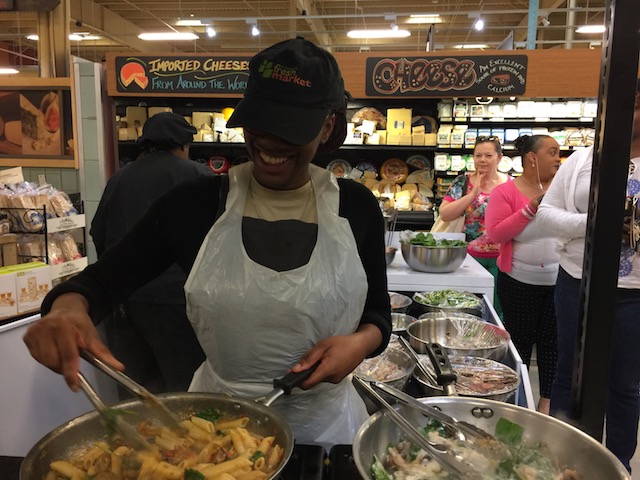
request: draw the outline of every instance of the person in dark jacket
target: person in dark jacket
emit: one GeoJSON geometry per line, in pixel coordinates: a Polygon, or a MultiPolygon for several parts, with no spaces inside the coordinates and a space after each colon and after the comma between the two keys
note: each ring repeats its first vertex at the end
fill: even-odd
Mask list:
{"type": "MultiPolygon", "coordinates": [[[[126,371],[128,375],[154,393],[186,391],[196,370],[204,360],[205,356],[186,315],[186,301],[184,291],[186,274],[175,262],[156,278],[132,293],[124,303],[104,319],[107,342],[112,352],[127,366],[126,371]]],[[[213,173],[210,169],[189,159],[189,146],[196,130],[180,115],[163,111],[149,118],[144,125],[143,133],[138,142],[144,150],[137,160],[128,164],[110,178],[99,203],[90,231],[99,257],[126,235],[157,200],[164,194],[180,183],[213,173]]],[[[133,396],[126,390],[119,387],[119,397],[123,399],[133,396]]],[[[138,249],[148,248],[143,243],[138,249]]]]}
{"type": "Polygon", "coordinates": [[[230,168],[227,186],[224,177],[203,178],[180,185],[160,199],[123,240],[106,252],[101,259],[74,278],[52,290],[42,305],[43,319],[28,330],[24,339],[34,359],[62,374],[72,390],[77,390],[78,347],[82,345],[116,368],[125,368],[99,340],[92,321],[176,261],[189,275],[185,288],[189,318],[207,358],[196,372],[189,390],[216,392],[254,399],[273,390],[272,380],[291,371],[298,373],[315,368],[304,382],[287,397],[280,398],[270,407],[282,414],[292,428],[296,442],[318,444],[328,448],[339,443],[351,443],[360,425],[369,417],[366,408],[348,376],[365,357],[377,355],[386,348],[391,333],[390,300],[387,290],[383,216],[375,196],[362,184],[335,177],[331,172],[311,164],[317,152],[334,152],[346,137],[346,95],[343,79],[334,56],[299,36],[264,49],[250,60],[247,89],[226,126],[243,128],[250,162],[230,168]]]}

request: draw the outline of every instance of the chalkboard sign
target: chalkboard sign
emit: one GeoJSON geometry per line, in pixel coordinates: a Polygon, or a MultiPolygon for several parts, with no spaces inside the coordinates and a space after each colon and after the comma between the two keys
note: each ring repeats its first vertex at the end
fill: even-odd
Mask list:
{"type": "Polygon", "coordinates": [[[230,93],[241,94],[246,90],[248,76],[248,64],[251,57],[161,56],[143,56],[137,57],[123,56],[116,59],[117,92],[136,93],[142,95],[152,95],[161,93],[188,94],[226,94],[230,93]]]}
{"type": "Polygon", "coordinates": [[[463,96],[511,96],[522,95],[525,91],[527,64],[527,55],[504,55],[494,54],[483,56],[412,57],[389,58],[385,57],[369,57],[366,62],[366,95],[371,96],[417,97],[432,96],[440,97],[463,96]]]}

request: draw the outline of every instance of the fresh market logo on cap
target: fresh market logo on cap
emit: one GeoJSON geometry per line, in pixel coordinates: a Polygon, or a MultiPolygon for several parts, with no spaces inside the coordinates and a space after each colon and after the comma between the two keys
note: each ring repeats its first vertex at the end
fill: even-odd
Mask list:
{"type": "Polygon", "coordinates": [[[300,78],[297,74],[297,67],[287,67],[279,64],[273,65],[273,62],[264,59],[258,70],[264,78],[269,78],[286,83],[294,83],[301,86],[310,88],[312,86],[311,81],[300,78]]]}

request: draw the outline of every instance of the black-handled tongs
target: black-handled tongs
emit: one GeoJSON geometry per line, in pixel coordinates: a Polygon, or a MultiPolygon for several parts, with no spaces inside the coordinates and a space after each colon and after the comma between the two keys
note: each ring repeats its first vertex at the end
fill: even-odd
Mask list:
{"type": "Polygon", "coordinates": [[[153,409],[163,423],[170,428],[178,431],[182,433],[186,433],[179,420],[166,406],[161,400],[139,384],[123,373],[115,369],[96,357],[94,354],[84,349],[80,349],[80,356],[89,363],[103,372],[119,383],[130,391],[144,403],[148,408],[153,409]]]}

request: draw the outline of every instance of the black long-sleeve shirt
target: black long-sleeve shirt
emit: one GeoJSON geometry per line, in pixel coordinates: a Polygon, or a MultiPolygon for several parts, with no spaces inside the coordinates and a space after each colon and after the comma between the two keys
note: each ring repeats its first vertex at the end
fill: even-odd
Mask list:
{"type": "MultiPolygon", "coordinates": [[[[64,293],[76,291],[88,299],[92,319],[98,321],[118,304],[123,302],[138,288],[157,276],[173,263],[177,263],[186,274],[190,271],[203,240],[217,218],[226,195],[226,190],[221,176],[200,178],[180,184],[157,201],[149,211],[123,239],[105,252],[97,262],[89,266],[78,275],[54,288],[44,300],[41,308],[43,315],[48,313],[55,298],[64,293]]],[[[368,288],[364,310],[359,324],[374,324],[382,331],[383,341],[373,355],[377,355],[386,347],[391,333],[390,302],[387,291],[386,270],[384,251],[384,226],[377,201],[366,187],[350,180],[339,179],[340,193],[339,215],[349,221],[367,278],[368,288]]]]}

